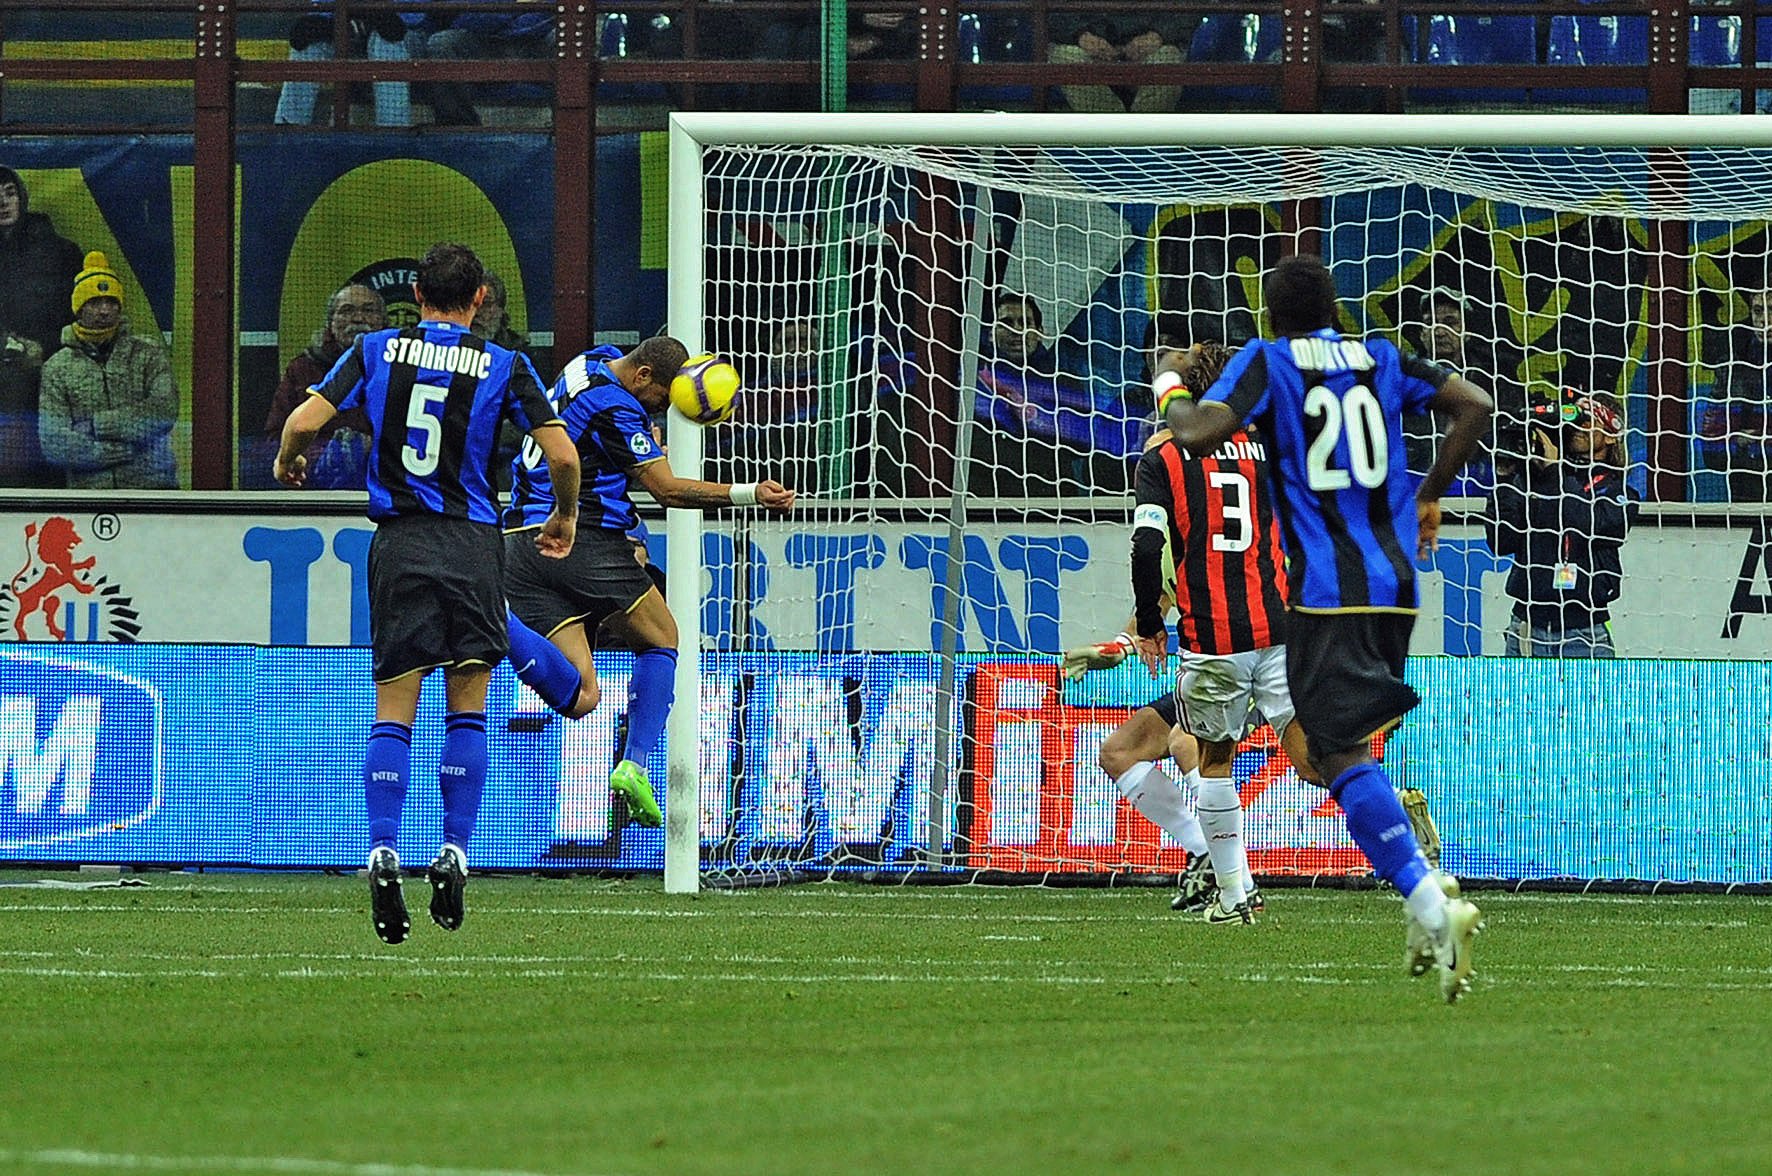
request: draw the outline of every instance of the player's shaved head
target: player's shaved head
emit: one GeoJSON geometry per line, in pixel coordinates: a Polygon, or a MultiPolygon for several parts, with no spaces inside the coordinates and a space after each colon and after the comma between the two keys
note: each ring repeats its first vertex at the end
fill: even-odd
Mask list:
{"type": "Polygon", "coordinates": [[[1265,287],[1269,313],[1275,334],[1279,336],[1303,335],[1335,325],[1337,316],[1337,303],[1333,277],[1320,258],[1308,254],[1282,259],[1267,276],[1265,287]]]}
{"type": "Polygon", "coordinates": [[[454,313],[472,309],[477,292],[485,283],[485,270],[480,260],[471,248],[461,244],[439,243],[430,248],[418,264],[416,285],[419,298],[430,308],[445,313],[454,313]]]}
{"type": "Polygon", "coordinates": [[[643,340],[625,356],[637,367],[650,367],[653,381],[667,386],[688,359],[688,352],[685,346],[673,337],[661,335],[643,340]]]}

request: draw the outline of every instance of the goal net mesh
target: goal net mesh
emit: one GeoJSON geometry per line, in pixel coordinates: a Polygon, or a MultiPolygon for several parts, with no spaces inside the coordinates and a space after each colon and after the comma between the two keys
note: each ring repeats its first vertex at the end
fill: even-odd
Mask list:
{"type": "MultiPolygon", "coordinates": [[[[716,880],[831,871],[890,876],[1172,875],[1186,855],[1128,806],[1096,761],[1102,740],[1136,708],[1172,688],[1132,662],[1068,682],[1058,672],[1063,649],[1109,638],[1127,623],[1131,469],[1156,426],[1148,372],[1154,342],[1240,344],[1263,329],[1261,277],[1282,255],[1320,252],[1337,278],[1344,333],[1383,336],[1478,383],[1498,404],[1493,430],[1451,491],[1442,550],[1422,566],[1423,607],[1414,638],[1420,673],[1458,686],[1456,659],[1498,654],[1533,602],[1512,591],[1492,500],[1496,483],[1548,462],[1578,473],[1585,444],[1639,500],[1609,629],[1621,656],[1728,659],[1766,634],[1727,630],[1755,605],[1737,577],[1765,489],[1772,154],[1732,149],[794,146],[705,147],[703,342],[737,364],[747,383],[735,420],[705,433],[706,476],[726,480],[780,479],[803,496],[787,518],[743,511],[705,521],[703,874],[716,880]],[[953,697],[941,695],[943,650],[952,650],[953,697]]],[[[1255,730],[1236,766],[1257,873],[1333,873],[1364,868],[1332,803],[1291,772],[1267,728],[1255,730]]],[[[1406,783],[1449,778],[1428,753],[1434,740],[1470,737],[1416,717],[1392,741],[1387,758],[1406,783]]],[[[1620,551],[1589,508],[1570,504],[1551,517],[1570,546],[1620,551]]],[[[1406,427],[1411,469],[1426,470],[1440,431],[1427,417],[1406,427]]],[[[1532,871],[1468,845],[1452,866],[1508,874],[1532,871]]],[[[1594,872],[1636,877],[1655,867],[1616,862],[1594,872]]],[[[1429,796],[1458,820],[1457,799],[1429,796]]]]}

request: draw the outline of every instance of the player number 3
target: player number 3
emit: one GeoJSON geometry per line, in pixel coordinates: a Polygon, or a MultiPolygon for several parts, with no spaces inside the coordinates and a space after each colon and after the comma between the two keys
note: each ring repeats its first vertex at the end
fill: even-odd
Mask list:
{"type": "Polygon", "coordinates": [[[1314,385],[1306,394],[1303,407],[1307,418],[1322,418],[1322,423],[1307,452],[1308,484],[1313,491],[1336,491],[1348,488],[1352,482],[1371,490],[1384,484],[1389,467],[1388,438],[1381,406],[1369,388],[1357,383],[1339,397],[1325,385],[1314,385]],[[1349,469],[1333,464],[1345,423],[1349,469]]]}

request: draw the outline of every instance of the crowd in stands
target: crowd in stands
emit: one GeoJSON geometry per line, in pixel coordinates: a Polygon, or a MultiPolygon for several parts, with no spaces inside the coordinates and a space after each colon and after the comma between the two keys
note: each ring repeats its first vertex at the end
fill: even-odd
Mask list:
{"type": "Polygon", "coordinates": [[[124,286],[103,252],[86,252],[58,233],[46,212],[31,209],[28,186],[16,171],[0,166],[0,486],[33,488],[118,489],[171,489],[178,485],[170,437],[178,412],[178,397],[166,352],[157,339],[131,333],[124,286]]]}

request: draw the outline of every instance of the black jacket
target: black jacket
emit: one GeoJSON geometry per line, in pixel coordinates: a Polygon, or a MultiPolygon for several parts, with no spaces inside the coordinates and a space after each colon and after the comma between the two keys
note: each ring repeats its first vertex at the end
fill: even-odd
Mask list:
{"type": "Polygon", "coordinates": [[[70,298],[84,259],[80,247],[57,233],[48,216],[29,210],[28,196],[22,180],[10,168],[0,167],[0,181],[16,184],[20,193],[21,216],[11,228],[0,228],[0,333],[13,333],[38,342],[46,356],[59,348],[62,327],[72,321],[70,298]]]}
{"type": "Polygon", "coordinates": [[[1591,627],[1609,620],[1609,604],[1619,596],[1621,581],[1619,550],[1639,510],[1633,494],[1627,492],[1623,471],[1613,466],[1531,460],[1498,477],[1486,518],[1490,545],[1496,554],[1509,556],[1515,562],[1505,587],[1516,603],[1516,617],[1523,611],[1533,626],[1559,632],[1591,627]],[[1576,583],[1568,590],[1554,586],[1557,566],[1567,563],[1577,568],[1576,583]]]}

